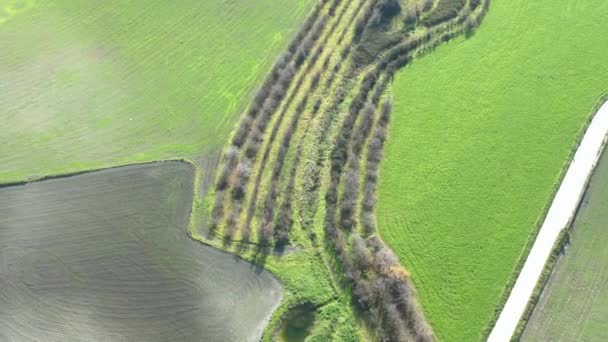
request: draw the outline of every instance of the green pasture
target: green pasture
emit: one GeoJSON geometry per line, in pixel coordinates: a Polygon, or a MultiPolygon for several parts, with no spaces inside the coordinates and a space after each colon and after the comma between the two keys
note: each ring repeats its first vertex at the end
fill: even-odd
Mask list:
{"type": "Polygon", "coordinates": [[[309,0],[280,1],[274,0],[240,1],[158,1],[0,0],[0,139],[0,182],[8,182],[80,170],[177,157],[187,157],[195,160],[223,146],[240,111],[248,101],[253,90],[314,2],[309,0]]]}
{"type": "Polygon", "coordinates": [[[601,0],[578,1],[574,0],[494,0],[482,25],[472,37],[456,39],[415,62],[397,75],[392,91],[396,102],[380,178],[378,217],[380,232],[411,272],[424,311],[439,339],[446,341],[471,341],[483,339],[503,302],[506,289],[516,276],[519,262],[525,255],[528,244],[534,236],[571,155],[600,96],[608,91],[608,27],[605,20],[608,16],[608,2],[601,0]]]}

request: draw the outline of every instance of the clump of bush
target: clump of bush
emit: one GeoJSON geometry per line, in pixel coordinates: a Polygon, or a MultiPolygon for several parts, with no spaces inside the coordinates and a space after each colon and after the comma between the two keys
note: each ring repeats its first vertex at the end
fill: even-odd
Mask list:
{"type": "Polygon", "coordinates": [[[344,191],[340,211],[340,222],[342,227],[351,230],[356,223],[356,211],[359,189],[359,159],[365,139],[369,136],[373,123],[375,111],[375,107],[371,103],[367,102],[359,112],[360,121],[351,143],[351,150],[348,159],[349,167],[345,183],[344,191]]]}
{"type": "Polygon", "coordinates": [[[434,26],[441,23],[449,20],[458,16],[459,12],[464,8],[466,4],[466,0],[439,0],[439,1],[431,13],[423,19],[423,25],[429,27],[434,26]]]}
{"type": "Polygon", "coordinates": [[[400,13],[401,9],[400,0],[378,0],[375,4],[373,8],[372,13],[368,26],[375,26],[389,23],[391,19],[400,13]]]}
{"type": "Polygon", "coordinates": [[[354,43],[358,43],[360,41],[361,37],[371,18],[374,13],[375,5],[381,0],[372,0],[364,9],[361,16],[360,16],[355,25],[353,41],[354,43]]]}
{"type": "Polygon", "coordinates": [[[358,157],[351,153],[349,157],[349,165],[344,186],[344,190],[340,206],[340,223],[343,228],[350,230],[353,228],[356,223],[355,219],[356,207],[359,191],[359,173],[358,166],[359,164],[358,157]]]}
{"type": "Polygon", "coordinates": [[[423,12],[428,12],[433,6],[434,0],[422,0],[420,3],[420,7],[423,12]]]}
{"type": "MultiPolygon", "coordinates": [[[[232,213],[226,221],[229,231],[235,223],[231,218],[239,215],[242,208],[241,202],[244,198],[246,187],[249,179],[250,171],[244,172],[244,167],[252,164],[256,157],[262,144],[263,137],[272,115],[277,109],[285,96],[298,68],[308,56],[314,43],[320,36],[328,20],[326,15],[319,18],[319,14],[322,7],[327,1],[325,0],[313,11],[289,46],[287,51],[277,59],[269,76],[256,93],[247,113],[242,118],[232,140],[232,145],[237,151],[243,148],[243,157],[234,172],[234,165],[225,164],[219,176],[217,187],[218,193],[231,186],[231,200],[239,205],[233,205],[232,213]],[[232,177],[231,182],[227,180],[232,177]]],[[[271,236],[272,228],[272,219],[264,225],[266,234],[262,234],[266,240],[271,236]]],[[[216,213],[224,215],[223,210],[216,209],[216,213]]],[[[318,59],[320,50],[315,53],[318,59]]]]}

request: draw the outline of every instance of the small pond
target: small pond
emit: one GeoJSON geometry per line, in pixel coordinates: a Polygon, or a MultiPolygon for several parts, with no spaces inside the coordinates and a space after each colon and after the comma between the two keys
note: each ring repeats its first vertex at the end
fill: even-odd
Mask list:
{"type": "Polygon", "coordinates": [[[310,304],[302,304],[292,309],[287,313],[280,330],[280,337],[283,342],[303,342],[309,334],[314,324],[316,309],[314,305],[310,304]]]}

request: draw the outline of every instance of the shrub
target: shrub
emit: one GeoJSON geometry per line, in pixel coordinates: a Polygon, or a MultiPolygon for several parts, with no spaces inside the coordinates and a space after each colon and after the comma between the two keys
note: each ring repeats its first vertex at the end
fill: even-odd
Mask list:
{"type": "Polygon", "coordinates": [[[371,17],[369,21],[369,26],[378,25],[384,24],[390,22],[390,19],[399,14],[401,8],[399,0],[378,0],[375,5],[373,9],[371,17]]]}
{"type": "MultiPolygon", "coordinates": [[[[310,84],[311,89],[313,89],[317,87],[320,81],[321,76],[321,72],[319,71],[317,71],[313,76],[311,79],[311,86],[310,84]]],[[[299,111],[302,109],[298,108],[297,111],[299,111]]]]}
{"type": "Polygon", "coordinates": [[[427,17],[423,19],[423,24],[428,27],[430,27],[457,17],[460,11],[464,8],[466,4],[466,0],[439,0],[436,6],[433,10],[427,17]]]}
{"type": "Polygon", "coordinates": [[[216,194],[215,201],[211,212],[210,229],[211,232],[214,232],[219,224],[222,220],[224,216],[224,211],[225,191],[217,191],[216,194]]]}
{"type": "Polygon", "coordinates": [[[404,12],[404,24],[407,26],[413,25],[417,22],[418,18],[418,10],[414,5],[411,5],[407,6],[404,12]]]}
{"type": "Polygon", "coordinates": [[[286,198],[278,215],[276,223],[274,232],[275,236],[275,243],[280,246],[289,243],[289,234],[293,225],[292,212],[292,208],[290,203],[288,199],[286,198]]]}
{"type": "Polygon", "coordinates": [[[474,17],[468,15],[465,21],[465,33],[468,34],[472,33],[474,29],[478,26],[478,22],[477,21],[474,17]]]}
{"type": "Polygon", "coordinates": [[[360,40],[364,31],[367,26],[369,21],[372,16],[376,3],[380,0],[372,0],[368,5],[363,11],[362,14],[357,21],[355,25],[354,35],[353,40],[354,43],[358,43],[360,40]]]}
{"type": "MultiPolygon", "coordinates": [[[[248,135],[251,125],[253,121],[251,115],[246,115],[241,118],[239,126],[233,137],[232,142],[232,146],[239,148],[243,145],[248,135]]],[[[257,110],[256,113],[257,115],[257,110]]]]}
{"type": "Polygon", "coordinates": [[[233,180],[232,189],[232,193],[231,193],[233,201],[241,201],[244,197],[245,193],[245,189],[248,178],[250,174],[250,163],[246,160],[238,164],[235,176],[233,180]]]}
{"type": "Polygon", "coordinates": [[[422,0],[420,4],[421,8],[422,11],[425,12],[429,11],[433,6],[433,0],[422,0]]]}
{"type": "Polygon", "coordinates": [[[376,231],[376,218],[374,214],[372,212],[368,211],[364,211],[361,216],[361,223],[363,227],[365,235],[368,236],[372,234],[376,231]]]}
{"type": "Polygon", "coordinates": [[[359,234],[353,233],[351,237],[351,254],[352,264],[357,267],[360,271],[365,272],[369,270],[372,260],[372,256],[364,241],[359,234]]]}
{"type": "Polygon", "coordinates": [[[334,16],[337,8],[340,5],[341,1],[342,0],[334,0],[334,1],[330,7],[328,12],[330,16],[334,16]]]}
{"type": "Polygon", "coordinates": [[[351,150],[354,155],[359,155],[361,152],[363,144],[365,140],[368,136],[372,128],[375,111],[375,108],[373,104],[367,101],[360,111],[359,115],[361,118],[358,128],[353,141],[351,150]]]}
{"type": "Polygon", "coordinates": [[[216,183],[216,190],[220,191],[224,190],[228,185],[229,178],[232,172],[238,161],[238,151],[237,147],[231,146],[226,153],[224,159],[224,164],[218,176],[216,183]]]}
{"type": "MultiPolygon", "coordinates": [[[[352,229],[355,224],[355,212],[358,190],[358,162],[353,160],[350,162],[351,166],[347,174],[344,191],[342,198],[340,210],[340,222],[342,227],[349,230],[352,229]]],[[[351,155],[351,158],[358,158],[351,155]]]]}

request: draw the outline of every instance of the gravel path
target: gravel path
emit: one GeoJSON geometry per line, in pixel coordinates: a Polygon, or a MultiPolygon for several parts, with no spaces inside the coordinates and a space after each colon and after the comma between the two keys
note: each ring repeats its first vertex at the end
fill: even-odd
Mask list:
{"type": "Polygon", "coordinates": [[[590,177],[608,137],[608,101],[599,110],[591,122],[560,186],[532,248],[502,311],[488,339],[489,342],[509,341],[516,328],[532,294],[555,243],[561,231],[571,223],[590,177]]]}

